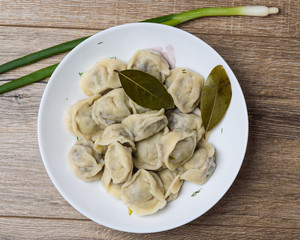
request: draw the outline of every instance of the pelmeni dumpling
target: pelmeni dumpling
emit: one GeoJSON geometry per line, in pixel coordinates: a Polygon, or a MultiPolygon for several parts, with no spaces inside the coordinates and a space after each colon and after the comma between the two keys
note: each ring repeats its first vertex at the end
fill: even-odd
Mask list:
{"type": "Polygon", "coordinates": [[[170,74],[169,65],[167,61],[159,52],[151,50],[143,49],[142,50],[138,50],[128,63],[128,69],[133,69],[140,70],[149,74],[155,77],[163,83],[164,82],[166,77],[170,74]]]}
{"type": "Polygon", "coordinates": [[[164,114],[164,109],[159,110],[161,111],[150,111],[145,113],[139,114],[133,114],[125,118],[122,122],[125,126],[127,126],[129,130],[133,133],[134,137],[134,141],[140,141],[149,137],[153,135],[161,130],[167,126],[167,118],[164,114]]]}
{"type": "Polygon", "coordinates": [[[107,192],[116,198],[120,199],[121,188],[123,183],[131,178],[133,169],[132,154],[132,149],[128,147],[124,146],[117,142],[110,144],[105,154],[105,166],[103,175],[101,179],[101,185],[105,188],[107,192]]]}
{"type": "Polygon", "coordinates": [[[123,124],[117,123],[119,124],[113,124],[107,127],[99,138],[95,140],[94,147],[95,150],[100,153],[104,153],[105,152],[108,145],[114,142],[118,142],[124,145],[129,146],[135,149],[134,137],[130,130],[123,124]]]}
{"type": "Polygon", "coordinates": [[[110,175],[113,182],[114,183],[122,183],[131,178],[133,168],[132,155],[132,149],[129,147],[124,146],[118,142],[114,142],[109,145],[107,150],[105,154],[105,166],[107,169],[110,175]]]}
{"type": "Polygon", "coordinates": [[[95,122],[101,125],[108,126],[115,123],[120,123],[123,119],[131,114],[130,108],[128,104],[129,99],[122,88],[118,88],[112,90],[106,94],[95,101],[92,109],[93,113],[92,115],[95,122]]]}
{"type": "Polygon", "coordinates": [[[109,173],[108,169],[105,166],[104,169],[103,175],[101,179],[101,185],[103,186],[107,193],[108,193],[114,197],[118,199],[122,198],[121,197],[121,190],[122,184],[114,184],[109,173]]]}
{"type": "Polygon", "coordinates": [[[197,108],[191,113],[187,114],[180,112],[178,109],[166,111],[166,115],[168,119],[168,126],[170,130],[175,129],[181,129],[190,132],[194,131],[196,134],[196,138],[197,142],[200,141],[200,140],[205,132],[202,119],[201,116],[201,112],[199,108],[197,108]]]}
{"type": "Polygon", "coordinates": [[[150,137],[136,143],[136,150],[133,155],[133,161],[136,168],[141,169],[141,168],[149,170],[157,170],[161,168],[163,164],[161,160],[158,157],[157,149],[156,145],[159,141],[161,137],[169,131],[167,127],[165,129],[157,133],[150,137]]]}
{"type": "Polygon", "coordinates": [[[92,106],[94,102],[98,99],[99,99],[100,95],[95,95],[88,98],[84,99],[78,101],[68,109],[65,115],[65,124],[68,130],[74,135],[81,138],[86,139],[93,139],[96,135],[101,133],[104,127],[99,125],[93,120],[92,115],[92,106]]]}
{"type": "Polygon", "coordinates": [[[156,173],[151,172],[143,169],[139,169],[132,177],[131,180],[124,183],[121,190],[121,198],[126,205],[135,213],[139,215],[147,215],[155,213],[166,205],[164,194],[164,188],[162,182],[156,173]]]}
{"type": "Polygon", "coordinates": [[[164,163],[167,168],[172,171],[183,164],[191,158],[194,152],[196,145],[196,134],[193,132],[189,132],[179,129],[174,129],[174,130],[162,136],[157,146],[158,156],[164,163]]]}
{"type": "Polygon", "coordinates": [[[131,109],[134,114],[148,112],[146,111],[151,111],[151,109],[146,108],[139,105],[130,99],[129,100],[129,105],[131,109]]]}
{"type": "Polygon", "coordinates": [[[94,151],[93,146],[93,142],[85,140],[80,140],[75,143],[69,152],[68,156],[68,160],[69,166],[74,175],[84,181],[90,181],[99,180],[101,177],[101,171],[103,167],[104,163],[103,156],[94,151]]]}
{"type": "Polygon", "coordinates": [[[203,87],[204,81],[203,77],[196,73],[188,69],[179,68],[171,69],[171,74],[167,78],[165,83],[168,91],[171,95],[177,108],[184,113],[189,113],[193,111],[199,105],[201,93],[203,87]]]}
{"type": "Polygon", "coordinates": [[[82,90],[86,95],[90,96],[96,94],[102,93],[108,89],[121,87],[121,84],[118,75],[114,70],[121,71],[126,69],[126,64],[116,59],[110,58],[108,59],[104,59],[98,62],[90,69],[83,73],[80,82],[80,86],[82,90]]]}
{"type": "Polygon", "coordinates": [[[200,142],[192,158],[183,165],[183,170],[186,171],[182,174],[181,179],[189,181],[198,184],[204,184],[210,178],[214,171],[216,167],[215,158],[215,148],[210,144],[206,142],[200,142]]]}
{"type": "Polygon", "coordinates": [[[182,169],[180,166],[179,168],[174,170],[175,171],[171,171],[168,169],[164,169],[157,172],[158,175],[162,181],[164,188],[165,196],[165,200],[166,198],[167,202],[171,201],[177,198],[179,191],[180,190],[183,183],[183,180],[180,179],[180,177],[182,173],[182,169]]]}

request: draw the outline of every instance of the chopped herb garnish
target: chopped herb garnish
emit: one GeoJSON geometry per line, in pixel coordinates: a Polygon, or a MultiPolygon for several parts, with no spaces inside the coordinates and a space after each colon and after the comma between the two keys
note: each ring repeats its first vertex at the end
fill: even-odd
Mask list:
{"type": "Polygon", "coordinates": [[[114,57],[111,57],[111,59],[116,59],[116,56],[112,56],[114,57]]]}
{"type": "Polygon", "coordinates": [[[201,188],[200,189],[194,192],[191,196],[192,197],[194,197],[200,192],[201,188]]]}
{"type": "Polygon", "coordinates": [[[128,212],[129,216],[134,212],[128,207],[128,212]]]}
{"type": "Polygon", "coordinates": [[[83,73],[81,72],[79,72],[79,74],[81,77],[83,73]]]}
{"type": "Polygon", "coordinates": [[[80,140],[78,139],[80,138],[76,137],[77,140],[80,140]]]}
{"type": "Polygon", "coordinates": [[[185,74],[186,73],[186,69],[183,69],[182,72],[183,73],[185,74]]]}
{"type": "Polygon", "coordinates": [[[102,44],[104,42],[100,41],[102,42],[98,42],[98,45],[102,44]]]}

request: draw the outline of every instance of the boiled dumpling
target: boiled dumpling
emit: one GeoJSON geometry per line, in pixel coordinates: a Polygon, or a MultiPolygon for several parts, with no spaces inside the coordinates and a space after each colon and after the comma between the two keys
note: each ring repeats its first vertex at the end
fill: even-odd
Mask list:
{"type": "Polygon", "coordinates": [[[132,149],[129,147],[124,146],[121,144],[117,142],[110,144],[105,154],[105,166],[107,169],[110,175],[113,182],[114,183],[122,183],[131,178],[132,170],[133,170],[132,153],[132,149]]]}
{"type": "Polygon", "coordinates": [[[182,68],[170,69],[169,64],[162,54],[153,50],[142,49],[137,51],[127,65],[120,61],[112,58],[99,61],[83,74],[80,80],[80,86],[83,92],[90,97],[79,101],[69,108],[65,116],[65,124],[70,132],[81,139],[76,142],[69,152],[68,161],[71,171],[80,179],[86,181],[99,180],[106,192],[123,201],[136,215],[147,215],[152,214],[163,208],[167,203],[177,198],[180,190],[185,180],[198,184],[204,184],[214,172],[216,166],[215,159],[215,150],[213,146],[202,140],[205,131],[199,107],[204,80],[200,75],[190,70],[182,68]],[[152,110],[141,106],[129,98],[122,87],[118,72],[128,69],[134,69],[143,71],[157,78],[164,86],[172,97],[176,108],[167,111],[163,108],[159,110],[152,110]]]}
{"type": "Polygon", "coordinates": [[[122,184],[114,184],[109,173],[108,169],[105,166],[104,169],[103,175],[101,179],[101,185],[103,186],[107,193],[108,193],[114,197],[118,199],[122,198],[121,197],[121,190],[122,184]]]}
{"type": "Polygon", "coordinates": [[[202,120],[201,115],[200,109],[196,108],[192,113],[186,114],[181,112],[177,109],[175,110],[171,110],[167,111],[166,115],[168,119],[168,126],[170,130],[175,129],[181,129],[190,132],[195,131],[197,140],[197,142],[201,139],[205,131],[202,120]]]}
{"type": "Polygon", "coordinates": [[[84,99],[78,101],[68,109],[65,115],[65,124],[68,130],[74,135],[81,138],[86,139],[91,139],[95,137],[96,135],[101,133],[104,127],[99,125],[93,120],[92,115],[92,106],[95,101],[101,96],[99,95],[95,95],[88,98],[84,99]]]}
{"type": "Polygon", "coordinates": [[[117,142],[110,144],[105,154],[105,166],[103,176],[101,180],[101,183],[108,193],[117,198],[120,198],[120,194],[121,188],[123,183],[131,178],[132,174],[133,167],[132,156],[132,149],[128,147],[124,146],[117,142]]]}
{"type": "Polygon", "coordinates": [[[172,171],[183,164],[191,158],[194,152],[196,145],[196,134],[193,132],[187,132],[180,129],[176,129],[162,136],[157,146],[158,156],[164,163],[167,168],[172,171]]]}
{"type": "Polygon", "coordinates": [[[102,93],[108,89],[121,87],[121,84],[118,75],[114,70],[121,71],[126,69],[126,64],[116,59],[110,58],[108,59],[104,59],[98,62],[90,69],[83,73],[80,82],[80,86],[82,90],[86,95],[90,96],[96,94],[102,93]]]}
{"type": "Polygon", "coordinates": [[[168,76],[165,83],[168,91],[173,98],[174,102],[176,106],[181,112],[185,113],[189,113],[193,111],[199,105],[201,93],[203,87],[204,81],[203,77],[196,73],[190,70],[181,68],[176,68],[172,70],[171,69],[171,73],[169,77],[168,76]]]}
{"type": "Polygon", "coordinates": [[[166,202],[164,196],[164,188],[162,183],[160,179],[157,174],[143,169],[140,169],[133,175],[130,181],[124,183],[121,190],[121,198],[126,205],[135,213],[139,215],[147,215],[155,213],[166,205],[166,202]]]}
{"type": "Polygon", "coordinates": [[[94,151],[93,146],[93,142],[85,140],[80,140],[75,143],[69,152],[68,156],[68,160],[69,166],[74,175],[84,181],[90,181],[99,180],[101,177],[101,171],[103,167],[104,163],[103,157],[101,155],[94,151]]]}
{"type": "Polygon", "coordinates": [[[123,118],[128,117],[131,113],[130,108],[128,104],[129,99],[122,88],[117,88],[119,89],[114,89],[109,92],[95,101],[93,105],[92,112],[93,110],[93,115],[92,115],[95,122],[101,125],[107,126],[112,124],[121,122],[123,118]]]}
{"type": "Polygon", "coordinates": [[[132,110],[132,111],[134,114],[148,112],[146,111],[151,111],[151,109],[146,108],[139,105],[130,99],[129,100],[129,105],[132,110]]]}
{"type": "Polygon", "coordinates": [[[166,77],[170,74],[169,65],[165,58],[159,53],[160,52],[150,50],[142,49],[143,50],[138,50],[128,63],[128,69],[133,69],[140,70],[149,74],[155,77],[163,83],[164,82],[166,77]]]}
{"type": "Polygon", "coordinates": [[[149,170],[157,170],[161,168],[163,164],[161,160],[158,157],[156,144],[164,134],[168,132],[168,128],[165,128],[164,130],[157,133],[150,137],[136,143],[136,152],[134,152],[133,159],[134,164],[136,168],[141,169],[141,168],[149,170]]]}
{"type": "Polygon", "coordinates": [[[168,202],[173,200],[177,198],[179,191],[180,190],[183,183],[183,182],[180,178],[182,172],[181,168],[179,168],[171,172],[169,169],[164,169],[157,172],[158,175],[162,181],[164,187],[165,197],[165,198],[168,202]]]}
{"type": "Polygon", "coordinates": [[[133,133],[135,142],[136,141],[140,141],[153,135],[161,130],[167,126],[167,119],[165,115],[164,114],[164,109],[159,110],[161,111],[150,111],[145,113],[139,114],[133,114],[125,118],[122,122],[125,126],[127,126],[129,130],[133,133]]]}
{"type": "Polygon", "coordinates": [[[206,142],[201,142],[198,144],[198,148],[195,152],[192,158],[183,165],[183,170],[185,171],[181,177],[181,179],[189,181],[198,184],[204,184],[210,177],[213,173],[216,167],[215,160],[215,151],[214,147],[210,144],[206,142]]]}
{"type": "Polygon", "coordinates": [[[100,153],[104,153],[105,152],[107,147],[110,143],[117,142],[121,143],[121,144],[129,146],[135,149],[134,138],[134,137],[130,130],[123,124],[113,124],[105,128],[105,129],[102,135],[97,139],[95,141],[94,147],[96,151],[100,153]]]}

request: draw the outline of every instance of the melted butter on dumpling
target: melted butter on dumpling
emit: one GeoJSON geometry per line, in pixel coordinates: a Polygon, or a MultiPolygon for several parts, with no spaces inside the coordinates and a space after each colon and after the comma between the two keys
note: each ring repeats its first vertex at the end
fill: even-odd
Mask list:
{"type": "Polygon", "coordinates": [[[74,175],[84,181],[90,181],[99,180],[101,177],[101,171],[103,167],[104,163],[103,157],[99,154],[94,151],[93,146],[93,142],[85,140],[80,140],[75,143],[69,152],[68,156],[68,160],[69,166],[74,175]]]}
{"type": "Polygon", "coordinates": [[[167,78],[165,83],[168,91],[171,95],[177,108],[184,113],[189,113],[195,110],[195,108],[199,105],[200,101],[201,93],[204,83],[203,77],[196,73],[188,69],[179,68],[171,69],[171,74],[167,78]]]}
{"type": "Polygon", "coordinates": [[[126,205],[128,205],[131,210],[135,213],[139,215],[147,215],[155,213],[166,205],[166,202],[164,196],[164,190],[163,185],[160,179],[157,174],[143,169],[139,169],[132,177],[131,180],[123,184],[121,191],[121,198],[126,205]]]}
{"type": "Polygon", "coordinates": [[[80,86],[82,90],[85,94],[89,96],[101,93],[108,89],[113,88],[117,88],[121,87],[121,84],[118,75],[114,70],[121,71],[126,69],[126,64],[116,59],[110,58],[108,59],[104,59],[98,62],[94,65],[88,70],[83,73],[80,82],[80,86]]]}
{"type": "Polygon", "coordinates": [[[163,83],[164,82],[166,77],[170,74],[169,65],[167,61],[159,52],[145,49],[141,49],[143,50],[138,50],[128,63],[128,69],[133,69],[140,70],[149,74],[155,77],[163,83]]]}

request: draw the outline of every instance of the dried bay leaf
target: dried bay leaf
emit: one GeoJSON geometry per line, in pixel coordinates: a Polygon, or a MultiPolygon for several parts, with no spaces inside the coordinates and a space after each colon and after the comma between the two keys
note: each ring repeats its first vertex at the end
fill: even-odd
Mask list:
{"type": "Polygon", "coordinates": [[[221,121],[225,114],[228,108],[231,101],[232,92],[231,85],[229,78],[225,70],[222,65],[217,65],[210,73],[204,84],[204,87],[201,96],[201,101],[200,106],[202,117],[203,122],[206,133],[212,129],[221,121]]]}
{"type": "Polygon", "coordinates": [[[151,75],[139,70],[124,70],[119,72],[118,72],[122,87],[126,93],[134,102],[143,107],[148,108],[154,110],[160,110],[161,108],[168,109],[174,108],[174,103],[171,95],[167,91],[163,84],[157,79],[151,75]]]}

